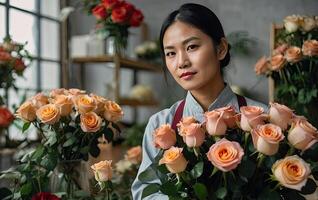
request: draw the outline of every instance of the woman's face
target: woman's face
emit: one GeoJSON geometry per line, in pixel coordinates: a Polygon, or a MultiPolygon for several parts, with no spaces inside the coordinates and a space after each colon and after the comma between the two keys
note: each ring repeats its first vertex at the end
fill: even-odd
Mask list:
{"type": "Polygon", "coordinates": [[[223,80],[220,71],[220,64],[219,60],[224,58],[219,58],[214,47],[212,39],[206,34],[195,27],[183,22],[175,21],[166,31],[163,38],[163,44],[166,64],[168,69],[178,84],[186,90],[193,91],[208,88],[217,81],[223,80]]]}

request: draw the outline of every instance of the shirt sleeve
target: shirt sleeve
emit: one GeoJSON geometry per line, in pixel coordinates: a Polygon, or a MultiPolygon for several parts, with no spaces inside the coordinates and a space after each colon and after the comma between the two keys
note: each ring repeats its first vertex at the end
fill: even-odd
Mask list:
{"type": "MultiPolygon", "coordinates": [[[[142,143],[142,150],[143,148],[142,154],[143,158],[136,177],[133,183],[131,188],[132,194],[134,200],[141,200],[143,189],[152,183],[157,183],[161,184],[160,179],[158,178],[153,179],[146,183],[139,181],[138,176],[143,172],[148,169],[151,169],[151,165],[159,151],[153,146],[152,134],[156,127],[156,119],[155,121],[154,117],[155,116],[151,117],[146,127],[142,143]]],[[[168,196],[165,195],[159,192],[148,196],[143,200],[168,200],[168,196]]]]}

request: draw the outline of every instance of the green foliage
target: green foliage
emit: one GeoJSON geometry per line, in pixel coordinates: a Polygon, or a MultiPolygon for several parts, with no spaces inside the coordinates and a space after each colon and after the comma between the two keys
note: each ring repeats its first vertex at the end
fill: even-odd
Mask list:
{"type": "Polygon", "coordinates": [[[146,123],[141,123],[143,124],[136,124],[131,127],[127,129],[126,129],[124,145],[131,146],[129,147],[137,146],[141,146],[143,137],[145,131],[146,125],[146,123]]]}

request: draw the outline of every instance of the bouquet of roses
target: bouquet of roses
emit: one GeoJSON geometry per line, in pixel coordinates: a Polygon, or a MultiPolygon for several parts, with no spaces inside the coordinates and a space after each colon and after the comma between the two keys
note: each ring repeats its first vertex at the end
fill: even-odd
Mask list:
{"type": "Polygon", "coordinates": [[[13,41],[9,37],[4,39],[2,43],[0,43],[0,84],[1,88],[6,88],[15,87],[14,82],[17,76],[22,76],[25,69],[30,63],[31,62],[31,58],[27,50],[25,50],[25,44],[19,44],[13,41]]]}
{"type": "Polygon", "coordinates": [[[143,197],[159,191],[173,199],[255,199],[303,199],[302,194],[311,194],[316,190],[317,186],[314,180],[318,180],[318,131],[305,118],[295,115],[292,110],[282,104],[272,103],[268,114],[264,114],[264,109],[256,106],[242,106],[238,115],[231,106],[221,108],[205,113],[205,119],[204,123],[198,123],[194,117],[185,117],[179,123],[177,133],[167,124],[161,126],[153,132],[154,146],[160,149],[155,161],[149,169],[141,173],[138,177],[143,183],[158,177],[162,184],[151,183],[143,191],[143,197]],[[153,169],[157,169],[161,173],[153,173],[153,169]]]}
{"type": "Polygon", "coordinates": [[[137,9],[131,4],[125,1],[119,0],[84,0],[84,7],[89,14],[93,14],[97,20],[97,30],[101,33],[107,37],[112,36],[115,38],[115,42],[117,50],[120,48],[125,48],[127,44],[127,40],[129,32],[128,33],[128,28],[132,26],[133,27],[138,27],[142,22],[144,17],[141,11],[137,9]]]}
{"type": "Polygon", "coordinates": [[[94,94],[87,94],[85,91],[77,89],[61,89],[51,90],[48,95],[43,93],[39,93],[30,98],[19,107],[17,111],[16,116],[24,121],[23,132],[27,130],[31,124],[36,128],[41,140],[34,151],[26,154],[20,159],[20,164],[17,168],[17,172],[8,170],[11,173],[18,174],[25,178],[18,178],[17,185],[13,192],[19,194],[22,199],[28,199],[31,195],[41,191],[50,191],[48,180],[54,170],[62,171],[63,179],[58,183],[65,186],[67,199],[74,198],[74,191],[84,189],[78,179],[85,172],[76,170],[82,160],[88,161],[89,155],[97,157],[100,151],[98,147],[99,139],[101,138],[108,143],[112,141],[116,133],[119,133],[119,127],[115,124],[123,117],[123,112],[120,106],[114,102],[94,94]]]}
{"type": "Polygon", "coordinates": [[[318,16],[306,16],[292,15],[286,17],[284,20],[284,27],[276,30],[274,46],[274,49],[270,58],[263,57],[259,59],[255,66],[256,75],[264,74],[273,78],[275,82],[275,99],[284,104],[295,109],[297,113],[307,116],[314,125],[318,125],[318,116],[310,111],[317,107],[318,95],[318,82],[316,81],[318,77],[318,16]]]}

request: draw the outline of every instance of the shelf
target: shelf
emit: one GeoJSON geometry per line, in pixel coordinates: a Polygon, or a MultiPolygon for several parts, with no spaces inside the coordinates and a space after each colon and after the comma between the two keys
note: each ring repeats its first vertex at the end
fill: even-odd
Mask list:
{"type": "MultiPolygon", "coordinates": [[[[143,61],[127,58],[123,58],[119,57],[119,62],[121,67],[126,68],[138,70],[150,71],[155,72],[162,72],[162,67],[158,64],[150,63],[143,61]]],[[[72,62],[75,63],[81,64],[90,63],[100,63],[111,62],[115,62],[115,56],[108,55],[105,55],[101,56],[94,56],[80,57],[76,57],[72,58],[72,62]]]]}
{"type": "Polygon", "coordinates": [[[136,106],[158,106],[159,104],[158,102],[154,100],[150,101],[139,101],[141,100],[127,98],[121,97],[119,101],[120,106],[121,105],[128,106],[138,107],[136,106]]]}

